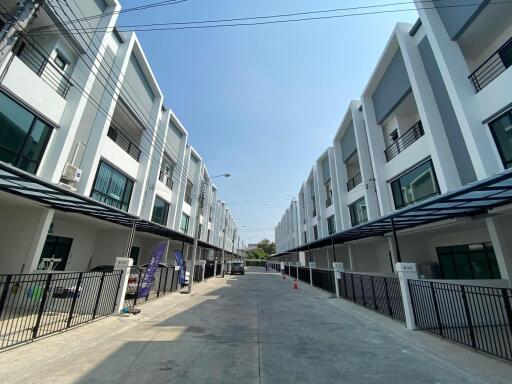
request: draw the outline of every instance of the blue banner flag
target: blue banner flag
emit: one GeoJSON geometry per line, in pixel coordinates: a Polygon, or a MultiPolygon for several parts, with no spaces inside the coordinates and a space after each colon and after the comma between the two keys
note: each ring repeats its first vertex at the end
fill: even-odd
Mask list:
{"type": "Polygon", "coordinates": [[[182,252],[178,250],[176,250],[174,254],[175,254],[176,265],[180,266],[179,281],[180,285],[183,286],[185,285],[186,266],[184,261],[182,252]]]}
{"type": "Polygon", "coordinates": [[[154,250],[150,261],[145,274],[144,273],[144,278],[138,293],[138,297],[144,297],[149,295],[150,289],[154,281],[154,276],[163,255],[165,251],[167,246],[167,242],[163,242],[156,245],[154,250]]]}

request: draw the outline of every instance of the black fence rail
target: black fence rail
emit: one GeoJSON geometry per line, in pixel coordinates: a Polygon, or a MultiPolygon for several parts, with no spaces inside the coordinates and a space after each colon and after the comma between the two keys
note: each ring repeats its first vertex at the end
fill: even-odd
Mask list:
{"type": "Polygon", "coordinates": [[[48,85],[58,93],[61,97],[66,98],[68,92],[72,86],[71,77],[63,70],[56,65],[48,56],[45,52],[26,40],[20,38],[13,48],[13,53],[38,76],[48,85]]]}
{"type": "Polygon", "coordinates": [[[312,269],[311,276],[312,274],[312,285],[332,293],[336,293],[334,282],[334,273],[332,270],[316,269],[312,269]]]}
{"type": "Polygon", "coordinates": [[[138,145],[133,142],[128,137],[124,132],[114,126],[110,126],[107,132],[107,136],[113,141],[122,149],[131,156],[134,160],[139,161],[141,152],[138,145]]]}
{"type": "Polygon", "coordinates": [[[285,274],[289,275],[290,273],[290,266],[286,265],[285,264],[284,269],[285,274]]]}
{"type": "Polygon", "coordinates": [[[246,260],[245,262],[245,266],[258,267],[265,267],[266,260],[246,260]]]}
{"type": "Polygon", "coordinates": [[[298,275],[297,266],[290,266],[290,277],[293,278],[298,278],[298,275]]]}
{"type": "Polygon", "coordinates": [[[416,325],[419,328],[465,345],[472,347],[477,350],[491,354],[507,360],[512,360],[512,289],[473,286],[420,280],[409,280],[409,285],[416,325]]]}
{"type": "Polygon", "coordinates": [[[219,276],[220,276],[222,269],[222,265],[219,263],[216,268],[217,269],[216,271],[216,275],[219,276]]]}
{"type": "Polygon", "coordinates": [[[310,271],[309,267],[299,267],[298,270],[298,279],[305,282],[309,284],[311,284],[310,277],[310,271]]]}
{"type": "Polygon", "coordinates": [[[7,348],[80,325],[108,315],[114,313],[118,289],[120,284],[121,270],[112,272],[54,273],[0,275],[0,349],[7,348]]]}
{"type": "Polygon", "coordinates": [[[424,131],[421,120],[414,125],[405,132],[395,141],[385,149],[384,154],[385,152],[386,161],[388,162],[395,157],[400,153],[407,148],[424,135],[424,131]]]}
{"type": "Polygon", "coordinates": [[[405,321],[405,316],[400,286],[398,278],[392,277],[369,275],[351,273],[343,272],[338,280],[338,284],[340,296],[343,298],[398,320],[405,321]]]}
{"type": "Polygon", "coordinates": [[[202,281],[203,265],[197,264],[194,266],[193,281],[194,282],[200,282],[202,281]]]}
{"type": "Polygon", "coordinates": [[[205,273],[204,275],[205,279],[208,279],[214,276],[215,269],[215,265],[212,263],[207,263],[205,266],[205,273]]]}
{"type": "Polygon", "coordinates": [[[468,77],[473,84],[477,93],[489,84],[508,68],[512,65],[512,37],[496,51],[468,77]]]}
{"type": "Polygon", "coordinates": [[[144,295],[143,294],[141,287],[147,272],[146,268],[133,267],[130,272],[124,306],[130,308],[135,306],[155,299],[161,296],[178,290],[179,270],[175,270],[174,266],[169,266],[167,267],[159,267],[155,272],[153,282],[148,293],[144,295]]]}

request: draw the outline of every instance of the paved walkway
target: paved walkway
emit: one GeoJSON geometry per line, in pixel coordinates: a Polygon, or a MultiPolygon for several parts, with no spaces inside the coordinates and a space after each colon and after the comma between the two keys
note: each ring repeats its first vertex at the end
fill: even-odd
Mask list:
{"type": "Polygon", "coordinates": [[[173,294],[142,306],[141,315],[128,317],[112,317],[8,351],[0,353],[0,382],[5,383],[210,383],[365,383],[464,383],[511,383],[512,365],[474,352],[466,348],[424,333],[407,331],[402,324],[343,300],[329,299],[327,293],[301,284],[300,290],[293,290],[289,281],[282,281],[278,275],[253,267],[246,275],[216,279],[197,286],[194,296],[173,294]]]}

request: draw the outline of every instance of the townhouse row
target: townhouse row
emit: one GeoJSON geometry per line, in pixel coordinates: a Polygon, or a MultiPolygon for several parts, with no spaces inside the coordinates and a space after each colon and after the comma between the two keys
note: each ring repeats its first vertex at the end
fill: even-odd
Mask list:
{"type": "MultiPolygon", "coordinates": [[[[463,218],[451,204],[436,207],[454,215],[430,224],[398,230],[399,252],[391,230],[383,236],[373,236],[369,232],[364,238],[337,244],[316,246],[320,239],[327,239],[355,228],[366,229],[365,224],[404,210],[415,212],[413,207],[471,185],[475,185],[506,171],[512,164],[512,21],[512,9],[509,5],[480,1],[469,4],[454,0],[434,2],[429,8],[417,0],[419,19],[414,25],[397,24],[359,100],[350,101],[331,146],[320,156],[275,230],[277,253],[276,259],[302,262],[315,261],[318,267],[328,268],[333,260],[344,262],[346,271],[392,273],[399,253],[402,260],[416,263],[420,276],[433,279],[494,280],[509,284],[512,277],[512,243],[510,233],[512,217],[509,204],[477,214],[463,218]]],[[[491,198],[478,203],[491,204],[491,198]]]]}
{"type": "Polygon", "coordinates": [[[225,202],[219,201],[219,192],[201,156],[188,142],[188,132],[171,109],[164,105],[164,97],[136,34],[118,31],[116,25],[121,6],[117,0],[88,0],[67,2],[5,1],[0,10],[0,158],[3,176],[12,168],[18,171],[16,178],[31,180],[39,193],[48,182],[62,190],[93,199],[101,210],[112,209],[117,217],[119,212],[154,223],[156,231],[136,232],[132,238],[131,228],[108,220],[99,220],[84,214],[69,213],[60,201],[50,206],[30,199],[30,191],[24,190],[19,194],[0,192],[0,241],[3,245],[0,254],[0,273],[26,273],[50,268],[43,259],[57,259],[51,269],[70,271],[85,271],[100,265],[112,265],[116,257],[131,254],[135,265],[149,262],[155,244],[167,240],[169,245],[163,262],[174,264],[173,250],[180,250],[190,258],[190,240],[198,231],[203,259],[217,257],[221,248],[234,255],[237,251],[238,239],[237,226],[225,202]],[[194,220],[199,210],[199,221],[194,220]]]}

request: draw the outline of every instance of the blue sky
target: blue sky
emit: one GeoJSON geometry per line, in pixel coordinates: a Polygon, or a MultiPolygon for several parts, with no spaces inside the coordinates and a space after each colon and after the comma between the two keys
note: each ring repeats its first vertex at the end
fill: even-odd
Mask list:
{"type": "MultiPolygon", "coordinates": [[[[398,21],[413,23],[418,15],[413,11],[315,21],[229,28],[149,32],[138,33],[147,57],[165,95],[165,104],[171,107],[189,132],[189,142],[203,156],[211,175],[228,172],[233,176],[228,179],[217,179],[221,199],[228,203],[239,226],[243,226],[241,234],[246,243],[258,242],[263,237],[274,239],[274,228],[320,154],[329,146],[350,100],[359,97],[395,25],[398,21]]],[[[300,0],[190,0],[180,4],[124,14],[118,24],[141,24],[176,21],[191,21],[267,15],[366,5],[385,4],[384,0],[371,1],[335,0],[312,1],[300,0]]],[[[152,3],[157,0],[122,0],[123,8],[152,3]]],[[[412,9],[413,5],[405,4],[393,8],[412,9]]]]}

